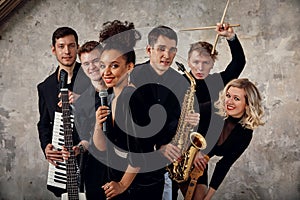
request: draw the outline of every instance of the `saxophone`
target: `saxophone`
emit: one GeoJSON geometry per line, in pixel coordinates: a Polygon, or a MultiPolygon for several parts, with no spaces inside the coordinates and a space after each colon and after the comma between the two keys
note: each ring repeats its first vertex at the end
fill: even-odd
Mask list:
{"type": "Polygon", "coordinates": [[[185,122],[185,116],[189,113],[194,112],[194,97],[196,84],[195,80],[190,73],[186,71],[182,63],[175,62],[180,70],[185,73],[190,80],[191,84],[185,95],[177,128],[176,133],[171,142],[172,144],[177,146],[180,149],[182,157],[180,160],[175,161],[170,165],[167,168],[170,178],[178,183],[181,183],[187,181],[193,169],[193,161],[195,156],[198,151],[206,148],[206,141],[204,137],[199,133],[193,131],[194,127],[190,124],[185,122]]]}

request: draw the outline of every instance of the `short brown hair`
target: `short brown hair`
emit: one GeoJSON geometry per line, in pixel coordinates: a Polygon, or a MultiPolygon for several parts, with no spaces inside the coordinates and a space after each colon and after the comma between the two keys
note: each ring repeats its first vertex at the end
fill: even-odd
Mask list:
{"type": "Polygon", "coordinates": [[[89,41],[85,43],[79,48],[78,53],[79,59],[82,53],[88,53],[94,50],[95,49],[99,50],[101,52],[103,48],[102,47],[100,43],[96,41],[89,41]]]}
{"type": "Polygon", "coordinates": [[[218,53],[215,49],[215,51],[212,55],[211,52],[213,47],[212,44],[208,43],[209,42],[200,41],[195,43],[194,43],[190,45],[190,48],[188,52],[188,59],[190,59],[190,57],[193,51],[197,51],[200,54],[208,55],[213,59],[214,63],[217,58],[218,53]]]}
{"type": "Polygon", "coordinates": [[[148,37],[148,44],[153,47],[154,45],[157,41],[159,37],[160,36],[164,36],[172,40],[176,40],[176,46],[178,42],[177,34],[172,28],[162,25],[159,26],[154,28],[149,32],[148,37]]]}

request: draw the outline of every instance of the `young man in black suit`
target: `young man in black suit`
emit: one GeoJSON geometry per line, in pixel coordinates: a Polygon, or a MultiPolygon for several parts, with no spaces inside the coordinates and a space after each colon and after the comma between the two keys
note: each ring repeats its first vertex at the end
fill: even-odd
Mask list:
{"type": "MultiPolygon", "coordinates": [[[[82,71],[80,74],[80,63],[76,63],[76,59],[78,47],[78,35],[74,29],[67,27],[60,27],[53,33],[52,40],[52,54],[55,55],[58,62],[58,66],[55,72],[49,76],[41,83],[37,85],[39,112],[40,115],[38,124],[37,124],[39,135],[40,144],[43,152],[48,162],[56,166],[56,161],[63,161],[63,155],[62,151],[58,151],[52,146],[52,141],[54,118],[55,111],[59,110],[58,104],[60,100],[59,97],[60,90],[59,81],[59,76],[62,69],[68,73],[68,77],[67,86],[69,90],[75,92],[69,93],[72,95],[79,94],[85,90],[90,83],[88,78],[84,74],[82,71]],[[75,78],[76,80],[76,86],[80,86],[78,87],[74,88],[75,78]]],[[[46,187],[57,196],[60,196],[64,191],[58,188],[50,186],[46,187]]],[[[73,131],[73,144],[77,146],[81,142],[76,131],[73,131]]],[[[79,148],[75,148],[75,154],[79,154],[79,148]]]]}

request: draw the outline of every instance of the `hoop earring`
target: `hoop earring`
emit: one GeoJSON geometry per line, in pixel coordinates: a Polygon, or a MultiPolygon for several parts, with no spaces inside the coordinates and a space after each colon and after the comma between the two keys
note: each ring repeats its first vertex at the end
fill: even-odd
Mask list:
{"type": "Polygon", "coordinates": [[[127,76],[128,82],[128,84],[130,84],[130,80],[131,82],[130,77],[130,72],[127,73],[128,78],[127,76]]]}

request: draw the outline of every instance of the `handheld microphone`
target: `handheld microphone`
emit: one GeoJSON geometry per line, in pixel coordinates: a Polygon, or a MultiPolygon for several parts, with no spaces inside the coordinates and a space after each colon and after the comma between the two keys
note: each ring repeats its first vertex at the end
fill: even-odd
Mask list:
{"type": "MultiPolygon", "coordinates": [[[[108,94],[107,90],[101,90],[99,91],[99,95],[101,102],[101,106],[108,106],[108,102],[107,100],[108,94]]],[[[103,132],[107,132],[108,131],[108,127],[107,120],[110,118],[106,118],[108,119],[104,122],[103,123],[103,132]]]]}

